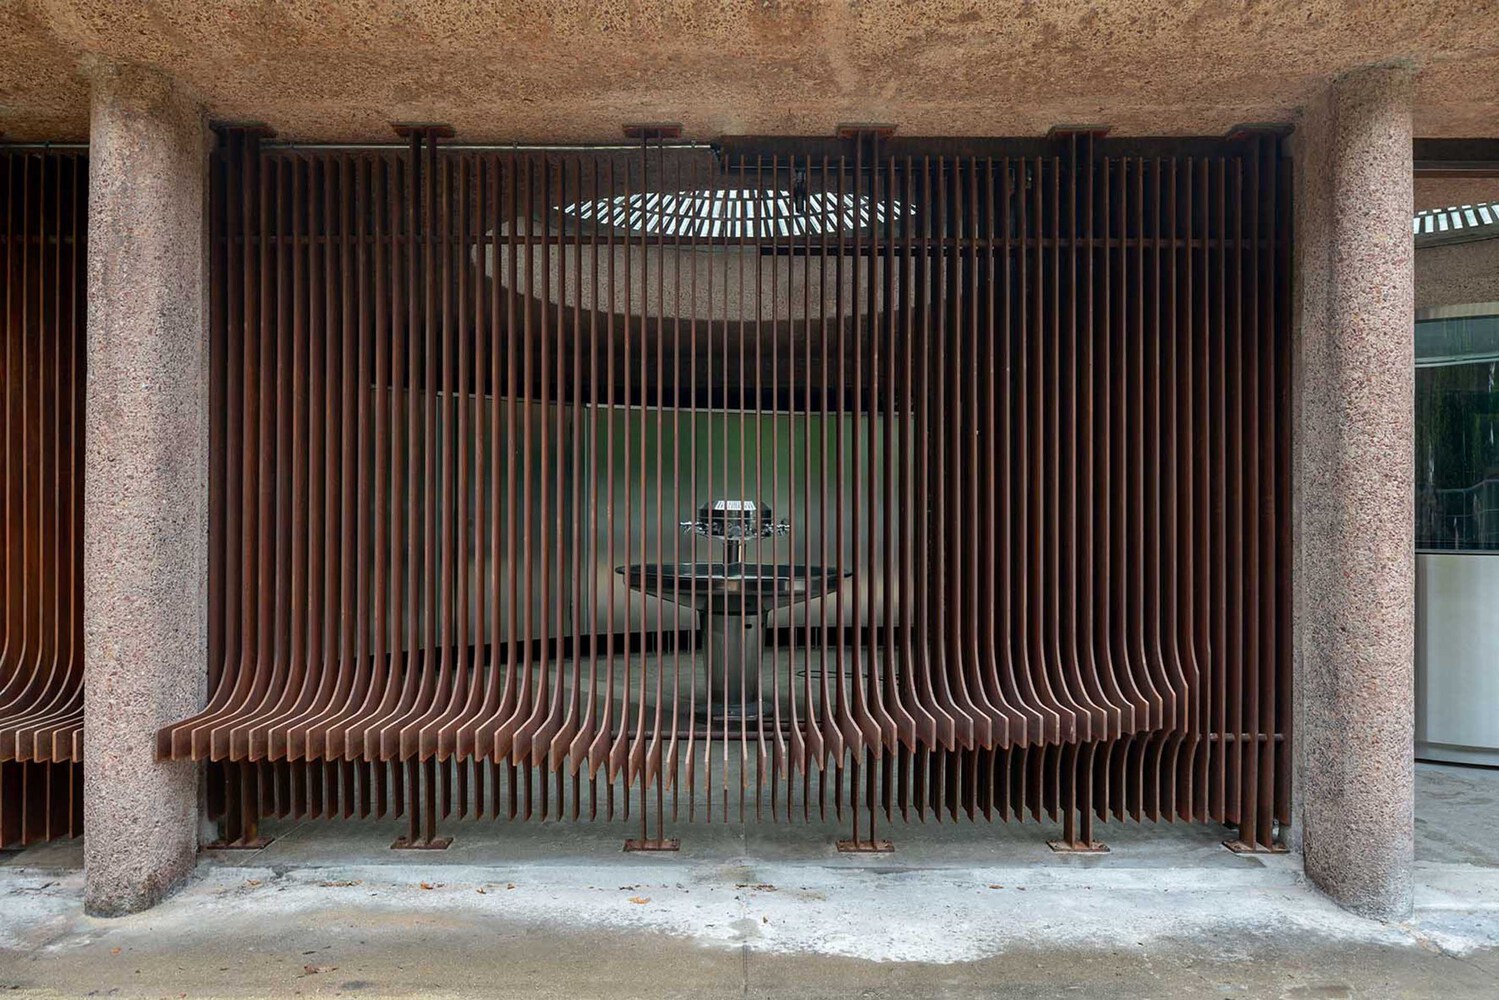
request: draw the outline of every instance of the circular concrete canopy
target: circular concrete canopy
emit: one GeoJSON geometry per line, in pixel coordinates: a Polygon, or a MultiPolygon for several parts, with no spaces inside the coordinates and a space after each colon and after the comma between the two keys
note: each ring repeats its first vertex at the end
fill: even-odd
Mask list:
{"type": "Polygon", "coordinates": [[[86,65],[93,59],[152,63],[175,73],[217,119],[265,121],[286,139],[389,141],[392,120],[443,121],[463,140],[537,142],[616,141],[625,122],[679,120],[689,138],[737,134],[827,135],[841,122],[893,122],[902,135],[1037,135],[1056,124],[1110,124],[1116,134],[1220,134],[1238,122],[1288,122],[1320,83],[1355,66],[1405,59],[1420,67],[1415,131],[1422,136],[1499,136],[1499,23],[1466,0],[1269,0],[1251,5],[1225,0],[927,0],[918,4],[902,0],[491,0],[0,0],[0,126],[10,139],[82,139],[88,131],[86,65]]]}

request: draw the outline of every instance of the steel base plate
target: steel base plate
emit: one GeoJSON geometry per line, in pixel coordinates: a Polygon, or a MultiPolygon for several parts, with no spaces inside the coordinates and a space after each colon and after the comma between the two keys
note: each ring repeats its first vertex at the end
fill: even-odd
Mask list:
{"type": "Polygon", "coordinates": [[[256,837],[246,840],[239,840],[230,842],[220,841],[209,842],[201,845],[201,850],[260,850],[273,843],[276,838],[272,837],[256,837]]]}
{"type": "Polygon", "coordinates": [[[1063,840],[1049,840],[1046,845],[1054,852],[1064,854],[1097,855],[1110,853],[1110,848],[1104,842],[1096,841],[1082,841],[1074,842],[1063,840]]]}
{"type": "Polygon", "coordinates": [[[841,839],[836,842],[837,850],[841,853],[890,853],[894,851],[893,841],[887,840],[863,840],[841,839]]]}
{"type": "Polygon", "coordinates": [[[1227,840],[1223,842],[1223,846],[1235,854],[1283,854],[1288,852],[1288,848],[1284,844],[1274,843],[1267,845],[1250,845],[1238,840],[1227,840]]]}
{"type": "Polygon", "coordinates": [[[648,839],[631,839],[625,840],[623,850],[627,852],[674,852],[680,850],[680,838],[648,839]]]}
{"type": "Polygon", "coordinates": [[[446,850],[453,842],[453,837],[439,837],[428,840],[421,840],[413,841],[405,836],[400,836],[391,845],[392,850],[446,850]]]}

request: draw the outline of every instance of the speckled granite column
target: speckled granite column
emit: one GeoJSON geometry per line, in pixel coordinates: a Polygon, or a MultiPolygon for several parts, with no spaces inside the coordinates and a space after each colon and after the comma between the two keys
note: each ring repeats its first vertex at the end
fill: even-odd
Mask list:
{"type": "Polygon", "coordinates": [[[1401,66],[1364,69],[1340,78],[1308,108],[1297,130],[1298,180],[1297,203],[1298,315],[1295,366],[1295,619],[1299,841],[1308,876],[1334,899],[1355,912],[1388,919],[1403,917],[1411,908],[1414,814],[1413,725],[1413,294],[1411,73],[1401,66]]]}
{"type": "Polygon", "coordinates": [[[120,915],[154,905],[192,870],[197,842],[197,791],[193,764],[155,761],[155,733],[159,727],[199,708],[206,680],[207,366],[204,318],[204,240],[205,128],[200,110],[159,73],[135,67],[100,66],[93,71],[89,205],[85,531],[85,908],[93,915],[120,915]]]}

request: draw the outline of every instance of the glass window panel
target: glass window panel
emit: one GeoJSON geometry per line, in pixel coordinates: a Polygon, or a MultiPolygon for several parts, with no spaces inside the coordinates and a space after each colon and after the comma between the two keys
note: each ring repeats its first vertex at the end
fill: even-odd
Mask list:
{"type": "Polygon", "coordinates": [[[1416,542],[1418,549],[1453,551],[1499,551],[1499,311],[1489,315],[1447,315],[1424,319],[1416,323],[1415,439],[1416,443],[1416,542]]]}

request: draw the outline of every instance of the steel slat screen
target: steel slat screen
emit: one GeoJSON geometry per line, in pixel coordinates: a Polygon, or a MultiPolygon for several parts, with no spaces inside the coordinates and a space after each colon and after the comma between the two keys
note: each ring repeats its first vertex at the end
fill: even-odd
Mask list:
{"type": "Polygon", "coordinates": [[[80,834],[82,822],[82,506],[87,158],[77,151],[0,148],[0,176],[6,185],[0,204],[0,293],[4,298],[4,340],[0,368],[0,690],[0,848],[80,834]]]}
{"type": "Polygon", "coordinates": [[[1267,137],[1174,155],[1119,155],[1085,135],[1002,156],[941,156],[851,142],[837,154],[739,156],[645,143],[636,151],[511,152],[446,146],[431,132],[384,151],[262,147],[253,132],[228,131],[214,165],[211,700],[203,713],[161,733],[162,755],[213,761],[213,808],[241,824],[263,815],[405,815],[421,841],[447,816],[634,818],[650,836],[681,820],[847,817],[869,835],[877,817],[1061,818],[1071,841],[1089,841],[1097,818],[1234,822],[1248,846],[1269,845],[1288,808],[1288,168],[1267,137]]]}

